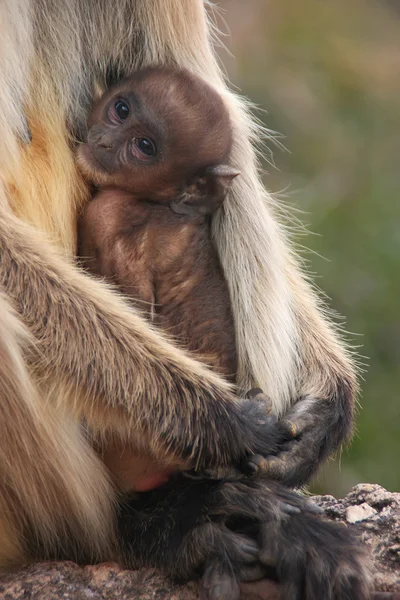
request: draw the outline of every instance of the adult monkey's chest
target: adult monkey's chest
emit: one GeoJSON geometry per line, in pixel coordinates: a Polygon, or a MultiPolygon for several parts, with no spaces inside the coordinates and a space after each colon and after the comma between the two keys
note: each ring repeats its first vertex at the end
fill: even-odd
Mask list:
{"type": "Polygon", "coordinates": [[[27,106],[26,114],[32,137],[31,143],[21,143],[20,150],[21,154],[18,168],[10,167],[4,175],[8,190],[10,206],[19,218],[46,234],[56,244],[73,256],[76,254],[77,214],[82,205],[89,199],[89,190],[77,168],[63,112],[50,89],[41,97],[42,105],[27,106]]]}

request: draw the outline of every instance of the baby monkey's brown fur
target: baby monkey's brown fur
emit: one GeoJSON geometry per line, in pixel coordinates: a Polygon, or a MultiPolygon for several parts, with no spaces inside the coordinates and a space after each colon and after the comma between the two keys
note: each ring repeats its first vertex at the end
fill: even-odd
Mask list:
{"type": "MultiPolygon", "coordinates": [[[[79,253],[86,269],[114,282],[139,308],[148,312],[152,321],[163,328],[184,346],[208,364],[233,381],[237,370],[235,331],[229,293],[211,236],[210,217],[223,203],[231,182],[238,172],[229,166],[232,135],[228,113],[219,95],[206,83],[185,71],[159,67],[139,71],[110,90],[94,105],[88,120],[89,131],[86,144],[81,146],[78,153],[79,163],[87,178],[99,188],[80,219],[79,228],[79,253]]],[[[105,461],[124,484],[142,490],[164,481],[164,476],[159,477],[159,469],[145,458],[139,459],[118,446],[106,451],[105,461]]]]}

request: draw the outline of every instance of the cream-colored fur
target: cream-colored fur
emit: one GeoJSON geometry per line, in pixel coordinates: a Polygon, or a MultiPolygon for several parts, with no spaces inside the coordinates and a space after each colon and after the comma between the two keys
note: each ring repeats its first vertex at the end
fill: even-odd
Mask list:
{"type": "Polygon", "coordinates": [[[89,559],[108,558],[103,549],[113,547],[113,499],[111,483],[101,462],[83,438],[79,430],[68,415],[54,406],[44,404],[33,386],[24,360],[29,352],[35,352],[34,342],[4,297],[0,295],[0,469],[1,476],[0,492],[0,529],[1,535],[0,566],[11,566],[20,563],[27,531],[42,542],[44,553],[50,553],[58,541],[70,557],[77,556],[82,552],[89,559]]]}

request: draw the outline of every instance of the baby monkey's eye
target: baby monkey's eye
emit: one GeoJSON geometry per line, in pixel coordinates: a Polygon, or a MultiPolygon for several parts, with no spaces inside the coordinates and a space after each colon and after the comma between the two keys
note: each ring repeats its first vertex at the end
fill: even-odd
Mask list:
{"type": "Polygon", "coordinates": [[[147,138],[135,138],[134,142],[137,147],[140,151],[142,153],[146,155],[147,156],[155,156],[156,154],[156,148],[155,144],[151,139],[147,138]]]}
{"type": "Polygon", "coordinates": [[[122,121],[126,120],[129,115],[130,111],[130,109],[127,103],[120,99],[115,102],[114,106],[115,112],[120,120],[122,121]]]}

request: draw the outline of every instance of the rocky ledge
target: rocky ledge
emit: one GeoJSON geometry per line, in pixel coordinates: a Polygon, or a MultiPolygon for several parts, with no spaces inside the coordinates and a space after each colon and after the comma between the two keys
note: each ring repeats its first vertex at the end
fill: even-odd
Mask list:
{"type": "MultiPolygon", "coordinates": [[[[0,578],[0,599],[9,600],[112,600],[155,600],[198,600],[198,583],[192,582],[184,586],[177,586],[154,570],[127,571],[112,563],[82,567],[70,562],[36,563],[35,564],[0,578]]],[[[327,517],[336,521],[341,521],[357,530],[361,539],[370,549],[375,564],[375,591],[372,600],[400,600],[400,493],[390,493],[379,485],[361,484],[353,488],[345,498],[338,500],[331,496],[314,496],[313,501],[324,509],[327,517]]],[[[251,584],[242,584],[242,600],[279,600],[279,586],[271,581],[265,580],[251,584]]]]}

